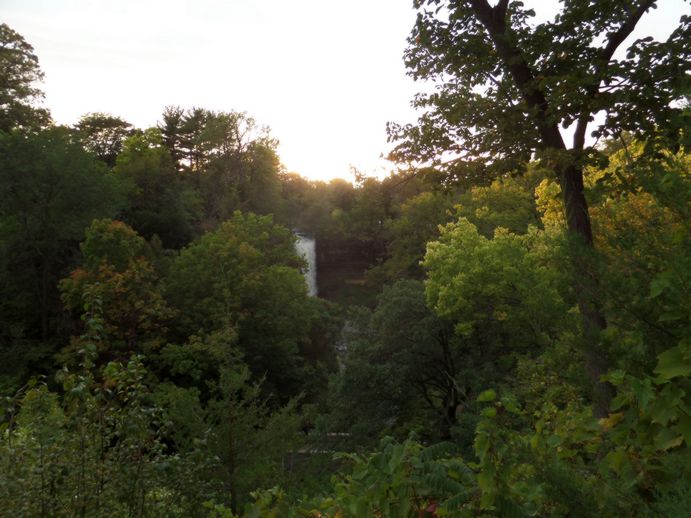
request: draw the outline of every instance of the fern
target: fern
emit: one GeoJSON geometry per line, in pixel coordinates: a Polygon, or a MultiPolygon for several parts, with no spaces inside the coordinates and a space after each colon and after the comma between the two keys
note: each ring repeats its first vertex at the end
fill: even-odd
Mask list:
{"type": "Polygon", "coordinates": [[[426,461],[438,460],[438,459],[454,457],[460,455],[460,450],[457,444],[449,442],[442,442],[435,444],[428,447],[423,450],[420,455],[421,460],[426,461]]]}
{"type": "Polygon", "coordinates": [[[514,501],[508,498],[502,496],[498,499],[497,506],[497,514],[503,518],[527,518],[529,515],[523,510],[521,506],[514,501]]]}

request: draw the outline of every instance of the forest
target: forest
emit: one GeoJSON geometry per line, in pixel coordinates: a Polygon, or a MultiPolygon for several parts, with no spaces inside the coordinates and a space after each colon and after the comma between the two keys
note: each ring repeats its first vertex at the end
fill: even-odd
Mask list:
{"type": "Polygon", "coordinates": [[[355,180],[313,181],[284,169],[272,131],[245,112],[168,105],[154,127],[138,128],[115,114],[87,113],[74,126],[57,125],[41,102],[43,73],[31,43],[5,23],[0,26],[0,513],[9,517],[543,517],[688,516],[691,511],[691,18],[683,16],[666,41],[629,38],[657,2],[565,0],[556,18],[538,23],[522,2],[414,0],[417,17],[403,58],[409,74],[420,82],[417,123],[389,123],[391,173],[382,179],[355,171],[355,180]],[[318,297],[307,294],[305,258],[296,253],[297,232],[316,241],[318,297]]]}

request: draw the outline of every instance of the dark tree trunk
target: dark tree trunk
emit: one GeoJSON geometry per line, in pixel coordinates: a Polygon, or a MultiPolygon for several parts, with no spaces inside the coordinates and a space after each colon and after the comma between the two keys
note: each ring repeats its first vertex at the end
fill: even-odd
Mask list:
{"type": "Polygon", "coordinates": [[[229,426],[227,438],[228,455],[227,462],[227,486],[230,493],[230,504],[232,513],[237,515],[239,503],[237,492],[237,447],[235,435],[235,404],[232,400],[229,407],[228,426],[229,426]]]}
{"type": "Polygon", "coordinates": [[[559,179],[563,195],[567,223],[569,231],[580,239],[584,245],[591,247],[593,244],[593,238],[587,202],[584,195],[583,171],[571,163],[559,172],[559,179]]]}
{"type": "Polygon", "coordinates": [[[457,425],[457,411],[459,404],[459,399],[457,391],[454,385],[449,388],[449,392],[447,396],[446,407],[446,418],[450,429],[456,425],[457,425]]]}
{"type": "Polygon", "coordinates": [[[50,285],[49,280],[50,274],[48,260],[44,257],[41,261],[41,337],[44,342],[48,339],[49,331],[49,293],[50,285]]]}
{"type": "MultiPolygon", "coordinates": [[[[589,112],[585,111],[580,117],[572,151],[568,150],[561,135],[558,123],[553,117],[548,100],[533,69],[516,43],[517,39],[510,26],[507,14],[509,1],[501,0],[493,7],[485,0],[469,0],[477,19],[486,29],[496,51],[519,90],[527,107],[532,111],[531,116],[535,124],[542,150],[556,153],[553,167],[559,178],[565,207],[568,232],[572,239],[573,286],[583,323],[583,350],[586,372],[592,384],[594,414],[599,417],[607,415],[613,391],[612,386],[599,380],[607,369],[606,359],[599,349],[600,332],[606,328],[606,321],[597,303],[598,285],[596,272],[593,266],[593,239],[587,202],[584,195],[583,170],[580,161],[589,112]]],[[[620,42],[628,35],[652,1],[648,1],[633,13],[620,30],[610,35],[600,60],[606,65],[620,42]]],[[[595,82],[587,95],[596,96],[598,82],[595,82]]]]}
{"type": "Polygon", "coordinates": [[[587,202],[584,194],[583,169],[571,163],[558,173],[563,195],[568,231],[571,235],[571,256],[573,267],[573,286],[582,321],[583,331],[583,352],[586,372],[592,384],[593,411],[596,417],[605,417],[609,411],[609,405],[614,393],[613,386],[599,379],[607,372],[608,363],[600,348],[600,335],[607,325],[606,320],[598,303],[599,288],[597,274],[594,263],[593,237],[587,202]]]}

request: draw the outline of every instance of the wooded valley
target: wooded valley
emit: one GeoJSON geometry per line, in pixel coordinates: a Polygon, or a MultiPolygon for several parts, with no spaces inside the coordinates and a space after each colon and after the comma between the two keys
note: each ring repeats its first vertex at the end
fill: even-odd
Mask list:
{"type": "Polygon", "coordinates": [[[87,113],[74,126],[57,125],[41,102],[43,74],[31,43],[4,23],[0,28],[0,516],[362,517],[687,516],[691,509],[691,220],[690,136],[691,19],[683,16],[667,41],[628,38],[656,2],[563,1],[556,19],[539,23],[521,2],[415,0],[418,17],[404,59],[410,75],[429,87],[412,100],[421,115],[416,124],[389,123],[391,174],[380,179],[355,171],[355,180],[313,181],[283,168],[272,132],[245,112],[166,106],[156,127],[138,128],[114,114],[87,113]],[[309,296],[305,279],[308,262],[296,252],[296,233],[315,239],[317,296],[309,296]]]}

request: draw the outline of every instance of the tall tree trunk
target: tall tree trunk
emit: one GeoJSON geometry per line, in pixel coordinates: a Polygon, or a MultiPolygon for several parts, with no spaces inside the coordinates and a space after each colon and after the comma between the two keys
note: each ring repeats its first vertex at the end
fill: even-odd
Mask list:
{"type": "Polygon", "coordinates": [[[228,455],[227,462],[227,481],[230,494],[230,500],[231,510],[233,514],[237,514],[239,504],[237,492],[237,456],[236,447],[237,449],[235,434],[235,401],[231,399],[229,407],[228,424],[229,428],[227,438],[228,455]]]}
{"type": "MultiPolygon", "coordinates": [[[[599,350],[600,332],[606,328],[606,321],[597,303],[598,286],[597,275],[593,266],[593,239],[587,203],[584,195],[583,170],[580,160],[584,145],[584,137],[590,114],[590,110],[584,110],[579,119],[574,141],[574,149],[570,151],[565,144],[544,90],[537,78],[539,74],[527,60],[526,55],[517,44],[518,39],[512,28],[508,13],[509,0],[499,0],[493,8],[486,0],[468,0],[477,20],[485,27],[494,47],[531,113],[531,117],[538,132],[542,151],[557,153],[554,168],[560,181],[566,213],[567,227],[572,240],[573,285],[583,323],[583,332],[585,369],[593,386],[593,413],[599,417],[607,415],[613,391],[611,386],[600,381],[600,376],[608,370],[606,360],[599,350]]],[[[609,35],[599,57],[599,72],[607,65],[617,47],[629,35],[644,12],[653,4],[653,0],[647,0],[638,8],[630,12],[626,22],[620,28],[609,35]]],[[[586,94],[591,98],[597,96],[599,80],[595,80],[586,94]]]]}
{"type": "Polygon", "coordinates": [[[447,394],[444,401],[445,405],[446,421],[445,439],[450,439],[452,438],[451,434],[452,428],[456,426],[458,422],[457,417],[457,411],[459,404],[459,397],[454,383],[450,380],[450,385],[447,390],[447,394]]]}
{"type": "Polygon", "coordinates": [[[44,343],[47,339],[49,334],[49,280],[50,274],[48,261],[44,256],[41,260],[41,318],[41,336],[44,343]]]}
{"type": "Polygon", "coordinates": [[[599,378],[607,372],[607,361],[600,349],[601,332],[606,328],[607,324],[598,302],[599,289],[597,272],[595,272],[593,238],[587,202],[584,195],[583,168],[571,163],[558,172],[562,191],[568,229],[571,239],[571,258],[573,266],[573,286],[582,321],[583,331],[583,352],[586,372],[592,384],[593,411],[595,416],[602,417],[608,415],[610,402],[614,393],[613,387],[599,378]]]}

